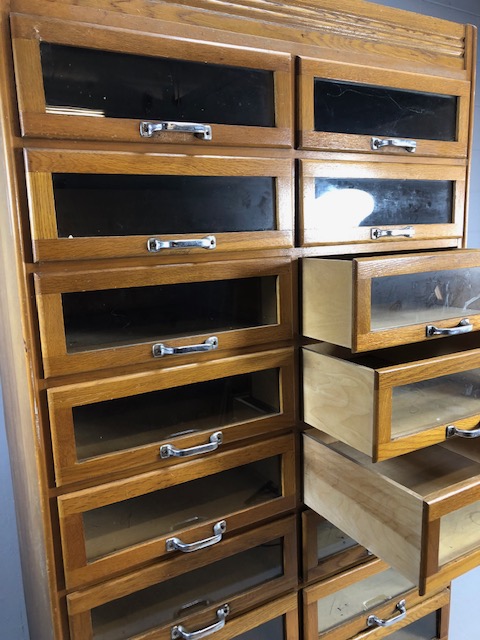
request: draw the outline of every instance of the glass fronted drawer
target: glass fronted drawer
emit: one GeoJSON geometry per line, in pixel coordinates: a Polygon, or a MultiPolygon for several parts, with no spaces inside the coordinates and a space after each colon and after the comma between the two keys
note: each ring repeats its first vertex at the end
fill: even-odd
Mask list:
{"type": "Polygon", "coordinates": [[[129,153],[117,153],[64,150],[27,150],[25,154],[33,247],[35,261],[141,256],[178,255],[182,258],[192,253],[216,252],[288,247],[293,244],[293,167],[291,161],[262,158],[212,158],[129,153]]]}
{"type": "Polygon", "coordinates": [[[329,259],[309,258],[303,259],[303,335],[349,348],[356,352],[371,350],[468,333],[480,330],[480,250],[453,250],[447,252],[394,255],[348,259],[329,259]]]}
{"type": "Polygon", "coordinates": [[[307,510],[302,513],[303,563],[303,579],[307,582],[317,581],[340,573],[355,566],[371,560],[374,556],[368,551],[330,522],[313,511],[307,510]]]}
{"type": "Polygon", "coordinates": [[[35,276],[45,376],[50,376],[145,362],[169,365],[195,362],[210,359],[218,354],[228,355],[228,349],[290,339],[292,335],[292,286],[291,263],[287,258],[209,263],[63,272],[39,272],[35,276]]]}
{"type": "MultiPolygon", "coordinates": [[[[225,541],[224,546],[211,548],[208,554],[188,554],[174,564],[162,562],[68,595],[67,602],[72,640],[112,640],[136,638],[171,640],[172,629],[180,625],[188,631],[194,631],[224,621],[226,630],[243,613],[294,588],[297,581],[295,520],[293,516],[249,531],[225,541]]],[[[276,616],[282,615],[283,605],[273,609],[276,616]]],[[[237,634],[240,628],[235,624],[234,628],[237,634]]]]}
{"type": "Polygon", "coordinates": [[[305,640],[355,640],[388,638],[392,640],[406,640],[410,638],[432,640],[446,638],[445,634],[437,635],[439,621],[437,612],[443,607],[448,607],[450,592],[447,588],[430,598],[421,597],[410,582],[379,560],[375,560],[368,564],[348,571],[343,574],[304,589],[305,640]],[[427,632],[431,635],[412,635],[412,631],[418,633],[427,632]]]}
{"type": "Polygon", "coordinates": [[[291,391],[294,383],[294,349],[285,348],[217,360],[200,366],[193,364],[62,386],[47,390],[57,485],[86,480],[90,481],[114,472],[132,472],[141,467],[164,467],[195,456],[209,457],[211,453],[223,449],[230,444],[252,436],[271,434],[277,430],[290,427],[295,423],[294,402],[291,391]]]}
{"type": "Polygon", "coordinates": [[[431,593],[448,585],[451,580],[480,563],[480,528],[478,515],[480,508],[480,442],[455,439],[386,461],[374,463],[364,454],[315,430],[309,430],[304,436],[304,503],[327,519],[419,586],[421,593],[431,593]]]}
{"type": "Polygon", "coordinates": [[[354,356],[348,350],[326,344],[312,345],[303,349],[303,374],[304,422],[338,439],[370,456],[375,461],[386,459],[442,442],[453,436],[472,438],[480,436],[480,349],[472,348],[479,339],[470,334],[450,345],[449,341],[416,346],[412,349],[398,348],[354,356]]]}
{"type": "Polygon", "coordinates": [[[102,27],[97,25],[15,15],[11,19],[15,69],[22,135],[38,137],[195,144],[200,146],[223,145],[286,147],[292,146],[292,60],[290,55],[164,36],[102,27]]]}
{"type": "Polygon", "coordinates": [[[185,553],[189,557],[208,555],[214,546],[223,547],[225,535],[228,539],[235,530],[290,510],[295,507],[295,440],[292,434],[218,452],[207,460],[188,461],[183,464],[72,492],[59,497],[58,502],[66,580],[68,588],[106,578],[113,573],[128,569],[158,558],[177,558],[185,553]]]}
{"type": "Polygon", "coordinates": [[[421,76],[415,73],[306,58],[300,58],[299,100],[300,122],[300,144],[302,148],[369,152],[376,154],[399,154],[406,157],[414,153],[423,156],[466,157],[467,152],[470,82],[445,77],[421,76]]]}
{"type": "Polygon", "coordinates": [[[450,246],[455,246],[462,237],[464,230],[466,168],[457,165],[356,162],[341,160],[302,160],[300,171],[300,219],[299,223],[300,243],[304,246],[350,243],[355,244],[381,245],[401,242],[402,249],[416,248],[416,244],[434,240],[452,239],[450,246]]]}

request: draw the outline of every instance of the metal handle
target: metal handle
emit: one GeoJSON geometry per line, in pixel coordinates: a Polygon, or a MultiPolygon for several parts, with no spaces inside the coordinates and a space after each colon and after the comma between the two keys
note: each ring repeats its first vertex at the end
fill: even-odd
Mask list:
{"type": "Polygon", "coordinates": [[[376,239],[387,237],[413,237],[415,234],[415,230],[412,226],[408,226],[401,229],[385,230],[378,228],[371,228],[371,239],[375,240],[376,239]]]}
{"type": "Polygon", "coordinates": [[[160,448],[160,456],[162,459],[166,459],[170,457],[186,457],[210,452],[216,450],[223,441],[223,435],[221,431],[212,434],[209,439],[209,443],[188,448],[179,449],[170,444],[162,445],[160,448]]]}
{"type": "Polygon", "coordinates": [[[438,328],[433,325],[426,325],[426,337],[441,336],[449,336],[467,333],[473,331],[473,326],[467,318],[461,320],[457,326],[452,328],[438,328]]]}
{"type": "Polygon", "coordinates": [[[448,425],[446,428],[446,437],[448,438],[458,436],[463,438],[472,439],[480,437],[480,427],[470,430],[463,430],[458,428],[454,425],[448,425]]]}
{"type": "Polygon", "coordinates": [[[152,351],[153,357],[162,357],[166,355],[179,355],[188,353],[209,351],[217,349],[218,345],[218,339],[216,336],[212,336],[207,338],[204,343],[177,347],[168,347],[162,343],[153,344],[152,351]]]}
{"type": "Polygon", "coordinates": [[[166,540],[166,551],[169,552],[177,550],[186,553],[194,552],[214,545],[218,543],[222,540],[222,537],[226,530],[226,521],[223,520],[215,524],[213,528],[214,536],[192,543],[185,543],[176,537],[170,538],[166,540]]]}
{"type": "Polygon", "coordinates": [[[395,147],[404,148],[408,152],[412,153],[416,151],[417,143],[416,141],[396,138],[382,138],[372,137],[371,142],[371,146],[372,150],[378,150],[385,147],[395,147]]]}
{"type": "Polygon", "coordinates": [[[230,609],[227,603],[217,610],[216,614],[219,621],[214,624],[199,630],[188,633],[182,625],[177,625],[171,628],[171,640],[177,640],[181,638],[184,640],[199,640],[220,630],[225,626],[225,620],[229,613],[230,609]]]}
{"type": "Polygon", "coordinates": [[[165,121],[150,122],[146,121],[142,121],[140,124],[140,136],[151,138],[156,132],[166,131],[182,133],[191,133],[204,140],[212,140],[212,131],[211,126],[206,124],[185,122],[165,121]]]}
{"type": "Polygon", "coordinates": [[[202,248],[211,250],[216,248],[216,236],[211,235],[198,239],[172,240],[164,241],[154,238],[150,238],[147,242],[147,247],[148,251],[154,253],[164,249],[202,248]]]}
{"type": "Polygon", "coordinates": [[[400,611],[400,614],[389,619],[381,619],[374,615],[370,615],[367,619],[367,626],[372,627],[388,627],[404,619],[407,616],[406,601],[402,600],[396,604],[396,609],[400,611]]]}

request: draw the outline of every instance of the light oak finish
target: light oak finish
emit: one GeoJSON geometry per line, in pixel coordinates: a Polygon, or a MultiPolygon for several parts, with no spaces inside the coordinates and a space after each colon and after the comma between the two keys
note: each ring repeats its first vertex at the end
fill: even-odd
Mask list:
{"type": "Polygon", "coordinates": [[[445,238],[463,238],[466,170],[456,166],[432,166],[428,164],[405,164],[354,162],[330,162],[307,160],[301,160],[300,165],[300,218],[299,222],[300,242],[301,246],[310,246],[320,244],[338,244],[357,243],[386,244],[384,250],[388,250],[389,243],[402,241],[405,250],[415,249],[418,241],[445,238]],[[321,202],[315,198],[315,178],[349,179],[412,180],[449,181],[453,183],[453,198],[451,216],[451,223],[409,224],[358,226],[353,219],[351,210],[341,201],[337,203],[332,211],[323,211],[321,202]],[[412,238],[386,237],[371,239],[372,229],[397,230],[407,226],[412,227],[414,235],[412,238]]]}

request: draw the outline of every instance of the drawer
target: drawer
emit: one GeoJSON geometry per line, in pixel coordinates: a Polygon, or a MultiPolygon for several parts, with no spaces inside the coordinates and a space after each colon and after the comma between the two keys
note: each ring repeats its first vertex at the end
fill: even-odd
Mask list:
{"type": "Polygon", "coordinates": [[[302,513],[303,563],[303,579],[307,582],[311,582],[326,578],[343,572],[355,566],[372,560],[373,556],[369,551],[361,546],[330,522],[313,511],[307,510],[302,513]]]}
{"type": "Polygon", "coordinates": [[[470,81],[419,75],[415,73],[306,58],[300,58],[299,86],[300,144],[302,148],[369,152],[376,154],[398,154],[409,158],[413,153],[422,156],[465,157],[467,152],[470,81]]]}
{"type": "Polygon", "coordinates": [[[287,147],[292,146],[292,60],[290,55],[158,35],[45,18],[14,15],[11,20],[15,69],[22,135],[36,137],[194,144],[199,146],[224,145],[287,147]]]}
{"type": "Polygon", "coordinates": [[[431,640],[440,637],[445,639],[447,635],[437,636],[438,622],[437,611],[449,606],[449,589],[444,590],[430,598],[421,597],[412,585],[397,572],[377,559],[368,564],[346,572],[340,576],[318,583],[305,589],[304,598],[305,640],[311,640],[319,638],[327,640],[346,640],[377,639],[387,637],[391,640],[406,640],[410,638],[431,640]],[[411,635],[412,627],[414,632],[427,631],[430,635],[411,635]]]}
{"type": "Polygon", "coordinates": [[[346,347],[358,352],[417,342],[480,330],[480,250],[456,250],[447,252],[384,256],[334,260],[315,258],[303,259],[303,335],[346,347]]]}
{"type": "Polygon", "coordinates": [[[402,347],[355,356],[345,349],[326,344],[313,345],[303,349],[303,377],[304,419],[306,423],[340,440],[371,457],[374,461],[383,460],[442,442],[452,436],[471,438],[480,434],[480,350],[468,348],[478,342],[475,335],[469,334],[452,345],[447,341],[415,346],[410,351],[402,347]]]}
{"type": "Polygon", "coordinates": [[[272,434],[277,430],[291,427],[295,423],[294,400],[291,392],[294,382],[294,366],[293,349],[287,348],[222,359],[199,365],[194,364],[58,387],[47,391],[57,486],[82,480],[91,481],[108,473],[131,472],[146,466],[165,467],[194,456],[206,456],[231,444],[252,436],[272,434]]]}
{"type": "Polygon", "coordinates": [[[216,252],[289,247],[293,244],[293,167],[291,161],[267,158],[197,157],[166,155],[59,150],[29,150],[25,152],[31,228],[35,260],[39,261],[138,256],[179,255],[180,259],[192,253],[216,252]]]}
{"type": "Polygon", "coordinates": [[[466,167],[451,165],[411,164],[396,162],[367,162],[302,160],[301,164],[300,201],[300,243],[304,246],[345,243],[365,243],[373,245],[382,245],[400,241],[404,249],[415,249],[415,245],[423,241],[452,239],[452,247],[463,237],[466,167]]]}
{"type": "Polygon", "coordinates": [[[373,464],[367,456],[337,441],[325,443],[327,439],[314,429],[304,435],[304,500],[306,505],[327,519],[419,586],[421,593],[431,593],[447,585],[451,580],[479,564],[480,560],[480,530],[478,514],[480,509],[480,452],[478,443],[457,439],[389,460],[373,464]]]}
{"type": "Polygon", "coordinates": [[[224,538],[237,530],[294,508],[296,500],[295,473],[295,439],[293,434],[270,439],[217,453],[208,460],[187,461],[180,465],[135,476],[60,496],[58,502],[66,580],[68,588],[94,581],[158,558],[174,559],[186,553],[191,558],[195,555],[207,555],[213,546],[223,546],[224,538]]]}
{"type": "MultiPolygon", "coordinates": [[[[295,518],[292,516],[226,540],[224,548],[213,547],[207,555],[190,554],[179,559],[176,564],[160,563],[68,595],[67,602],[72,640],[132,638],[171,640],[172,628],[182,624],[186,629],[198,630],[219,621],[216,614],[217,610],[227,611],[225,631],[229,630],[231,622],[238,633],[238,626],[235,622],[239,615],[294,588],[296,584],[296,557],[295,518]]],[[[275,615],[281,614],[282,608],[276,608],[275,615]]]]}
{"type": "Polygon", "coordinates": [[[52,376],[139,363],[162,363],[166,365],[195,362],[210,359],[230,349],[292,338],[292,285],[291,264],[288,259],[264,259],[260,264],[258,260],[113,269],[37,273],[35,278],[45,376],[52,376]]]}

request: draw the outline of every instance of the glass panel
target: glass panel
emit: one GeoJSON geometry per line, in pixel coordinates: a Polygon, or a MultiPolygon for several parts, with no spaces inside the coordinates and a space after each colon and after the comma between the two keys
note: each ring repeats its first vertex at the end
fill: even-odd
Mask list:
{"type": "Polygon", "coordinates": [[[425,429],[480,413],[480,368],[465,372],[457,373],[393,388],[392,399],[392,436],[397,437],[419,432],[425,429]]]}
{"type": "Polygon", "coordinates": [[[438,638],[437,631],[437,616],[436,612],[433,612],[412,623],[388,636],[388,640],[435,640],[438,638]]]}
{"type": "Polygon", "coordinates": [[[353,178],[349,179],[315,178],[315,211],[310,214],[318,216],[318,227],[328,224],[335,219],[335,224],[344,227],[361,227],[377,225],[432,224],[451,223],[453,207],[453,182],[449,181],[366,179],[353,178]]]}
{"type": "Polygon", "coordinates": [[[450,141],[456,140],[457,122],[457,98],[453,96],[402,90],[367,85],[334,81],[314,78],[314,113],[316,131],[366,135],[375,135],[395,137],[450,141]]]}
{"type": "Polygon", "coordinates": [[[272,127],[275,123],[273,71],[138,55],[67,46],[41,42],[40,47],[47,112],[97,116],[101,117],[203,122],[222,124],[272,127]]]}
{"type": "Polygon", "coordinates": [[[480,267],[469,269],[448,270],[372,278],[371,294],[371,331],[386,329],[420,323],[424,323],[480,313],[480,267]]]}
{"type": "Polygon", "coordinates": [[[328,521],[324,520],[317,525],[317,557],[319,561],[323,560],[340,552],[356,546],[358,543],[328,521]]]}
{"type": "Polygon", "coordinates": [[[441,566],[455,559],[480,547],[480,502],[478,501],[470,505],[465,506],[444,516],[440,520],[439,566],[441,566]]]}
{"type": "Polygon", "coordinates": [[[271,369],[192,384],[73,408],[73,416],[77,455],[80,460],[153,443],[185,434],[217,429],[228,425],[257,419],[280,412],[279,369],[271,369]]]}
{"type": "Polygon", "coordinates": [[[142,542],[172,533],[176,534],[183,529],[213,519],[222,519],[231,513],[264,503],[282,496],[281,459],[278,455],[216,474],[85,512],[83,516],[87,560],[91,561],[142,542]]]}
{"type": "Polygon", "coordinates": [[[285,640],[285,625],[284,616],[280,616],[256,627],[238,636],[236,636],[237,640],[285,640]]]}
{"type": "MultiPolygon", "coordinates": [[[[215,603],[224,604],[233,596],[271,581],[283,575],[283,541],[278,539],[161,583],[96,608],[92,610],[93,637],[97,640],[126,640],[132,636],[161,625],[172,624],[181,617],[189,613],[194,613],[215,603]]],[[[215,621],[213,613],[212,623],[215,621]]]]}
{"type": "Polygon", "coordinates": [[[275,179],[270,177],[178,176],[150,175],[119,175],[53,174],[55,206],[59,237],[79,237],[238,232],[276,230],[275,197],[275,179]]]}
{"type": "Polygon", "coordinates": [[[389,569],[353,584],[337,592],[331,594],[319,600],[317,604],[318,610],[318,629],[319,633],[337,626],[396,597],[413,588],[413,584],[393,569],[389,569]]]}
{"type": "Polygon", "coordinates": [[[69,293],[62,295],[67,347],[68,352],[82,351],[97,347],[129,345],[133,343],[152,342],[165,338],[243,329],[249,327],[277,324],[276,276],[176,284],[100,291],[69,293]]]}

